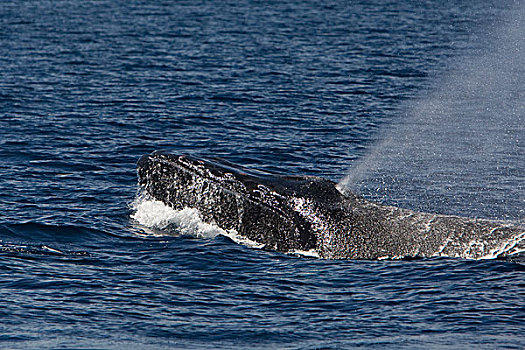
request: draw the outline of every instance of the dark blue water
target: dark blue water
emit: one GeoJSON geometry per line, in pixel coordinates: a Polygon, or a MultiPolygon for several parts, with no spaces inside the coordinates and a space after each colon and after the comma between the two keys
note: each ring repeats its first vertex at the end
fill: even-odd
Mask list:
{"type": "MultiPolygon", "coordinates": [[[[6,1],[0,2],[0,348],[326,348],[523,348],[525,344],[525,268],[522,261],[435,259],[408,261],[333,261],[303,258],[251,249],[222,236],[211,238],[152,233],[131,219],[137,188],[135,164],[140,156],[157,149],[208,156],[220,156],[237,163],[290,174],[310,174],[340,180],[353,163],[367,157],[384,130],[403,121],[412,102],[432,94],[440,77],[450,75],[460,58],[466,62],[498,41],[499,28],[508,24],[520,4],[508,1],[395,1],[108,1],[6,1]]],[[[495,153],[510,170],[495,181],[515,190],[510,197],[502,190],[489,208],[507,207],[510,213],[523,213],[523,152],[523,107],[507,113],[502,108],[495,119],[513,122],[518,148],[499,148],[495,153]]],[[[407,205],[426,207],[417,182],[402,191],[393,191],[391,196],[413,194],[407,205]]],[[[458,193],[454,196],[474,213],[491,213],[458,193]]],[[[519,47],[509,56],[511,62],[524,59],[519,47]]]]}

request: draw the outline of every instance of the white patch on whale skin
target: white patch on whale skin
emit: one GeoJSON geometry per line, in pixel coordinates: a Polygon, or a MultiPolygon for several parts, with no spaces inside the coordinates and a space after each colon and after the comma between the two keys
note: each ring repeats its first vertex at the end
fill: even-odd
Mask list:
{"type": "Polygon", "coordinates": [[[490,251],[489,253],[479,259],[494,259],[503,253],[507,253],[507,255],[514,255],[519,254],[525,252],[525,249],[521,249],[515,248],[519,243],[525,239],[525,231],[517,235],[511,239],[502,243],[500,247],[490,251]]]}
{"type": "MultiPolygon", "coordinates": [[[[491,242],[484,240],[473,240],[468,243],[461,244],[463,249],[457,253],[451,254],[444,253],[445,249],[452,244],[458,244],[450,236],[442,245],[438,251],[433,256],[452,257],[457,257],[467,259],[482,260],[495,259],[504,254],[508,256],[519,254],[525,252],[525,249],[518,248],[519,243],[525,240],[525,231],[509,239],[502,240],[495,248],[489,250],[487,247],[492,246],[491,242]]],[[[493,231],[502,227],[497,227],[492,230],[493,231]]]]}
{"type": "MultiPolygon", "coordinates": [[[[329,228],[326,223],[315,209],[314,203],[311,199],[307,199],[300,197],[293,197],[291,201],[295,210],[299,213],[304,217],[308,219],[315,231],[321,234],[326,234],[329,232],[329,228]]],[[[328,235],[327,239],[329,239],[331,235],[328,235]]]]}

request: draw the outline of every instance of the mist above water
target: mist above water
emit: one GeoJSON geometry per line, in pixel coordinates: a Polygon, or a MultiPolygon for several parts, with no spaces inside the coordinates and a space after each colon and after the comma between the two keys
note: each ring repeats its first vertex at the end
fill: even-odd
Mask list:
{"type": "Polygon", "coordinates": [[[432,90],[425,97],[409,102],[405,108],[406,114],[397,119],[393,126],[379,137],[376,145],[367,156],[353,164],[349,173],[339,185],[361,193],[370,199],[419,210],[487,218],[519,220],[525,217],[525,6],[521,6],[501,21],[500,26],[474,45],[478,47],[474,55],[459,58],[448,75],[439,79],[432,90]]]}

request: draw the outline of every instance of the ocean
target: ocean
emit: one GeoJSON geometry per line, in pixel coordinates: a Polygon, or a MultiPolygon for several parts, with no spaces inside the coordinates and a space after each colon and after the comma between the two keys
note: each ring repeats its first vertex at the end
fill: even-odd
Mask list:
{"type": "Polygon", "coordinates": [[[321,176],[338,182],[372,200],[418,210],[524,223],[525,213],[525,5],[519,1],[393,1],[293,0],[287,1],[3,0],[0,9],[0,348],[21,349],[342,349],[355,348],[392,349],[521,349],[525,347],[525,266],[523,256],[512,259],[455,259],[446,257],[388,260],[327,260],[261,250],[223,235],[217,228],[200,221],[196,211],[175,212],[141,198],[135,166],[139,157],[155,150],[209,157],[220,157],[240,165],[284,174],[321,176]]]}

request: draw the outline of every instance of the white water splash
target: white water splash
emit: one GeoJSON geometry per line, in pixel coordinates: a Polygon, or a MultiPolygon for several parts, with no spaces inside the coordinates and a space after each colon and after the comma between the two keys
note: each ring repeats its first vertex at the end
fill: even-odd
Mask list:
{"type": "Polygon", "coordinates": [[[139,195],[131,206],[133,212],[130,217],[140,225],[153,231],[149,233],[160,235],[187,235],[199,238],[213,238],[219,235],[227,236],[236,243],[244,245],[253,248],[259,249],[264,247],[264,245],[251,240],[238,234],[235,230],[224,230],[215,225],[204,222],[198,209],[187,207],[181,210],[176,210],[166,205],[162,202],[139,195]]]}
{"type": "Polygon", "coordinates": [[[320,256],[318,252],[314,249],[312,249],[307,251],[301,250],[297,250],[290,252],[290,254],[295,255],[296,255],[308,258],[320,258],[320,256]]]}
{"type": "Polygon", "coordinates": [[[139,224],[156,231],[161,231],[160,234],[165,233],[171,234],[176,233],[183,235],[188,235],[203,238],[212,238],[225,233],[223,230],[216,226],[203,222],[198,210],[194,208],[185,208],[181,210],[175,210],[160,201],[148,199],[140,198],[133,203],[132,208],[134,212],[130,217],[139,224]]]}

